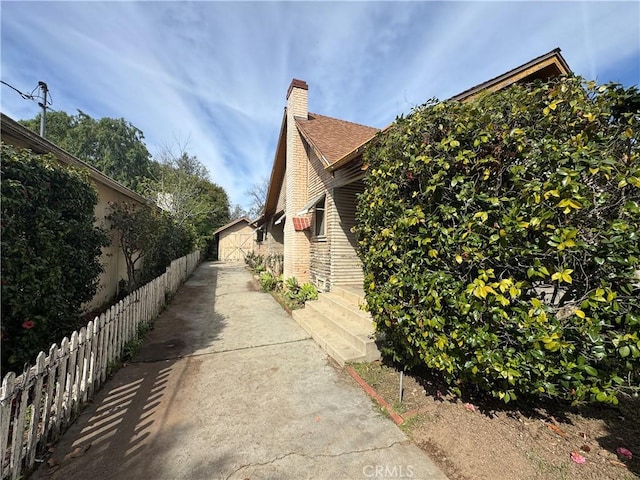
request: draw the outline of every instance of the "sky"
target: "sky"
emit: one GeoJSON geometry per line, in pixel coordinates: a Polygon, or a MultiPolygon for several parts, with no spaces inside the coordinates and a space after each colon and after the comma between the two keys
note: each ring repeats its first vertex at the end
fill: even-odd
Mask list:
{"type": "MultiPolygon", "coordinates": [[[[571,70],[587,79],[633,86],[640,84],[640,2],[484,2],[372,2],[124,2],[0,1],[0,79],[27,94],[41,81],[47,82],[54,108],[74,115],[78,109],[95,118],[124,118],[142,131],[151,155],[159,154],[164,145],[182,144],[207,167],[212,181],[225,188],[233,204],[250,207],[249,188],[270,175],[288,87],[294,77],[309,84],[309,111],[380,128],[431,98],[445,99],[559,47],[571,70]]],[[[33,118],[39,111],[38,105],[1,84],[0,110],[15,120],[33,118]]]]}

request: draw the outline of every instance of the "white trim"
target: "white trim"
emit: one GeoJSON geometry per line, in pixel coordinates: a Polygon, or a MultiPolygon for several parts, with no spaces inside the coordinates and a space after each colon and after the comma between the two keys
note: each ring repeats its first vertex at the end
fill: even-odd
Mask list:
{"type": "Polygon", "coordinates": [[[298,212],[297,212],[296,216],[302,216],[308,214],[314,206],[326,196],[326,193],[322,193],[311,200],[303,207],[303,209],[298,212]]]}
{"type": "Polygon", "coordinates": [[[285,211],[274,223],[274,225],[278,225],[279,224],[284,220],[286,216],[286,212],[285,211]]]}

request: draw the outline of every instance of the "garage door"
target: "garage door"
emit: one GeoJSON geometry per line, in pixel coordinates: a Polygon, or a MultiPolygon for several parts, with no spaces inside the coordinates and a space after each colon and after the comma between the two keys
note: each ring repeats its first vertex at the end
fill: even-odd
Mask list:
{"type": "Polygon", "coordinates": [[[252,252],[253,237],[253,233],[234,232],[220,236],[219,245],[219,259],[223,261],[243,261],[247,253],[252,252]]]}

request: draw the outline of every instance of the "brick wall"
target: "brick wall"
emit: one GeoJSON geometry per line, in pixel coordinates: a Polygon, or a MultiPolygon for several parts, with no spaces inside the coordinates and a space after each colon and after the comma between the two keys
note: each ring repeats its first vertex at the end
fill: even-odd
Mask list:
{"type": "Polygon", "coordinates": [[[295,117],[307,118],[308,112],[308,88],[305,82],[293,79],[287,95],[286,179],[285,184],[286,192],[285,200],[287,216],[284,227],[284,278],[295,276],[301,284],[309,280],[310,244],[308,231],[294,231],[292,217],[303,208],[307,200],[309,163],[302,138],[295,125],[295,117]]]}

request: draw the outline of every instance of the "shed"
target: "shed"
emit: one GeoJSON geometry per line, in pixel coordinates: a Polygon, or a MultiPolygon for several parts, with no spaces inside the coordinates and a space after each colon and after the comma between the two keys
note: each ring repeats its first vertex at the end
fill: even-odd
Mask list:
{"type": "Polygon", "coordinates": [[[226,262],[243,261],[246,255],[254,250],[255,230],[250,221],[247,217],[243,217],[227,224],[219,228],[213,233],[217,247],[217,259],[226,262]]]}

